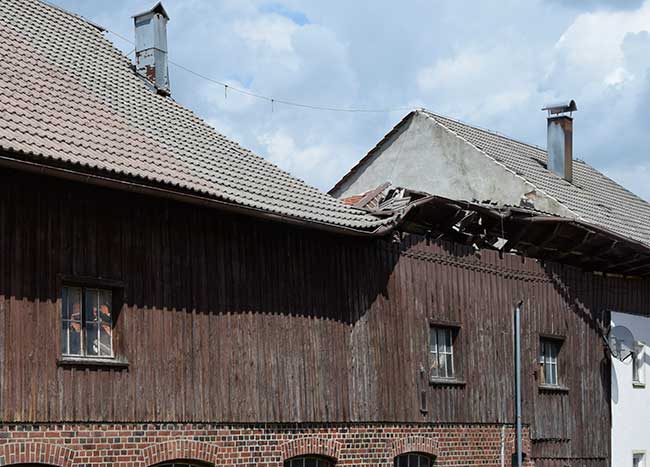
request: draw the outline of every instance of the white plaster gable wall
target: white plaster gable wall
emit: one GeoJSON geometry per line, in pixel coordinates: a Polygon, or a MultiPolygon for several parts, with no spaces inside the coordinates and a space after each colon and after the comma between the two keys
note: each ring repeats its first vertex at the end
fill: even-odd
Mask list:
{"type": "Polygon", "coordinates": [[[469,201],[490,201],[516,206],[520,205],[522,198],[531,193],[535,194],[531,200],[537,209],[567,217],[577,217],[571,211],[495,160],[479,150],[423,113],[416,112],[403,126],[377,149],[371,158],[333,194],[339,198],[360,194],[375,188],[384,182],[453,199],[469,201]]]}
{"type": "Polygon", "coordinates": [[[612,403],[612,438],[611,442],[612,462],[612,467],[623,467],[632,466],[632,456],[634,451],[646,451],[646,467],[650,467],[650,390],[648,384],[650,358],[648,345],[650,341],[650,318],[623,313],[612,312],[612,324],[625,326],[631,330],[636,340],[644,343],[644,358],[642,370],[645,374],[646,387],[634,387],[632,380],[632,365],[630,361],[622,362],[612,358],[612,379],[611,383],[612,403]]]}

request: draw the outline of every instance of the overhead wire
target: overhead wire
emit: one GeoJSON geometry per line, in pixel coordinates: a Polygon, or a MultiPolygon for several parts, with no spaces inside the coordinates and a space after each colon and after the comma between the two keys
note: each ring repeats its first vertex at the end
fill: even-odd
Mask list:
{"type": "MultiPolygon", "coordinates": [[[[226,99],[229,91],[233,91],[251,97],[269,102],[273,111],[276,104],[280,104],[293,107],[324,111],[355,113],[385,113],[401,111],[411,111],[414,107],[405,106],[401,107],[383,108],[360,108],[337,106],[327,106],[303,103],[285,99],[280,99],[258,93],[248,90],[236,87],[191,69],[181,64],[168,59],[169,63],[186,72],[211,83],[220,86],[224,87],[224,96],[226,99]]],[[[135,46],[133,41],[118,33],[107,28],[104,28],[105,31],[135,46]]]]}

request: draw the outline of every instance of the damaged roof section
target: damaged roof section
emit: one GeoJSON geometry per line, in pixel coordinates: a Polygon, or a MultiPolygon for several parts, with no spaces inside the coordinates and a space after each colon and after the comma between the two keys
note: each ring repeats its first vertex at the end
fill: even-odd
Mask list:
{"type": "Polygon", "coordinates": [[[578,219],[598,228],[602,228],[650,247],[650,204],[580,159],[573,159],[573,181],[564,179],[549,169],[547,150],[422,109],[410,113],[401,121],[329,191],[336,197],[347,197],[370,190],[387,180],[394,184],[449,198],[477,202],[488,200],[497,201],[502,204],[536,209],[563,217],[578,219]]]}
{"type": "Polygon", "coordinates": [[[504,253],[521,255],[541,260],[568,264],[587,270],[631,276],[641,276],[650,275],[650,249],[647,245],[600,226],[596,226],[579,219],[562,217],[525,207],[500,205],[495,203],[465,202],[385,184],[383,184],[358,198],[346,198],[342,200],[375,215],[383,217],[396,216],[399,220],[399,231],[423,235],[433,239],[444,239],[471,246],[477,249],[491,249],[504,253]]]}

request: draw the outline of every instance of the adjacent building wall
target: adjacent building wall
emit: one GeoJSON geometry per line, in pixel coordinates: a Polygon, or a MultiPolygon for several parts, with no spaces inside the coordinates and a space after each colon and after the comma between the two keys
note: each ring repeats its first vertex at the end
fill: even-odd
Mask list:
{"type": "Polygon", "coordinates": [[[367,160],[350,175],[332,194],[339,198],[361,194],[373,189],[386,182],[403,187],[458,200],[499,202],[507,205],[518,206],[524,201],[533,203],[537,209],[569,217],[576,217],[569,210],[510,170],[421,112],[415,112],[401,124],[389,138],[378,145],[367,160]]]}
{"type": "MultiPolygon", "coordinates": [[[[622,325],[631,330],[636,340],[642,343],[641,372],[642,384],[633,383],[631,358],[624,362],[614,359],[612,365],[612,467],[632,466],[633,453],[641,451],[646,453],[646,465],[650,465],[650,389],[648,385],[648,367],[650,363],[650,356],[648,344],[650,343],[650,317],[618,312],[612,312],[611,319],[613,325],[622,325]]],[[[650,314],[647,306],[637,309],[640,314],[650,314]]]]}

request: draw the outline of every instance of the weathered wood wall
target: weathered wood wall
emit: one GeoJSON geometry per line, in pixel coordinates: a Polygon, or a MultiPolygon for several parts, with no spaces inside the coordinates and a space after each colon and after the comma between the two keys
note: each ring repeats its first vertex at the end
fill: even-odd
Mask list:
{"type": "Polygon", "coordinates": [[[593,319],[609,309],[642,313],[649,298],[647,282],[598,277],[578,270],[484,252],[479,259],[471,250],[449,243],[430,243],[414,237],[397,244],[329,234],[227,214],[219,211],[0,169],[0,421],[218,421],[239,422],[312,421],[437,421],[472,423],[513,421],[512,304],[524,299],[524,421],[529,423],[540,456],[552,451],[558,456],[606,456],[609,448],[609,369],[593,319]],[[109,278],[124,282],[124,303],[116,324],[117,351],[130,362],[128,370],[58,367],[60,274],[109,278]],[[420,367],[428,369],[428,329],[431,320],[460,323],[455,349],[464,386],[432,386],[420,379],[420,367]],[[560,373],[567,393],[541,393],[534,374],[540,334],[564,335],[560,373]],[[428,413],[420,413],[420,390],[426,389],[428,413]]]}

